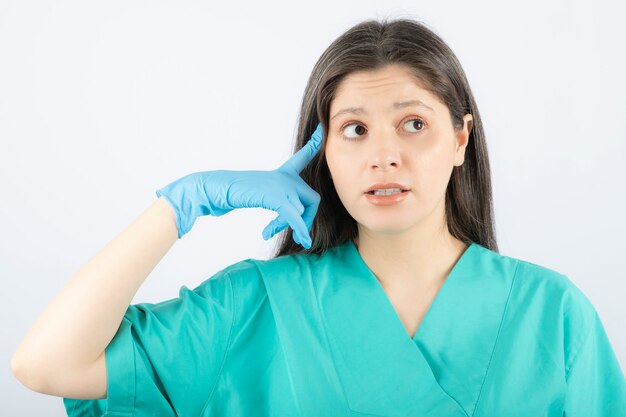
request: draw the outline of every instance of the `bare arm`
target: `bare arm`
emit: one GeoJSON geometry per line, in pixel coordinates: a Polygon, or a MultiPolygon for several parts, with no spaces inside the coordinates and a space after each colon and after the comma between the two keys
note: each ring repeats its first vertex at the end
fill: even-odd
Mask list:
{"type": "Polygon", "coordinates": [[[178,239],[178,233],[174,211],[162,196],[91,259],[70,279],[54,298],[34,324],[14,354],[11,363],[13,372],[22,383],[33,390],[47,394],[75,398],[105,398],[107,384],[104,351],[116,333],[127,309],[137,291],[145,279],[178,239]]]}

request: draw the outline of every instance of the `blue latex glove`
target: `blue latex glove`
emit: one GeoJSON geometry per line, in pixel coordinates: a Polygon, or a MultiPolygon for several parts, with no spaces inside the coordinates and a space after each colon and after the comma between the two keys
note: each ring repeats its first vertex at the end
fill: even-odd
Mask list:
{"type": "Polygon", "coordinates": [[[179,239],[191,229],[197,217],[204,215],[220,216],[238,208],[252,208],[259,207],[279,212],[278,216],[263,229],[263,238],[267,240],[290,225],[294,231],[294,240],[308,249],[312,243],[309,233],[320,203],[320,195],[304,182],[299,174],[318,152],[322,142],[322,127],[319,123],[307,144],[277,169],[270,171],[238,171],[222,170],[199,172],[187,175],[156,191],[158,197],[163,196],[173,208],[175,212],[179,239]]]}

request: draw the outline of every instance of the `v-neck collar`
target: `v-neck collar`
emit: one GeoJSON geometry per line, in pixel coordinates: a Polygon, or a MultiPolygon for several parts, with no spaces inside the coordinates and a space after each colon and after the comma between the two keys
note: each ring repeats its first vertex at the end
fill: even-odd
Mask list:
{"type": "Polygon", "coordinates": [[[331,249],[329,253],[332,278],[317,288],[322,316],[327,330],[334,362],[351,409],[355,412],[385,416],[426,415],[467,416],[473,413],[495,343],[511,286],[512,264],[500,261],[505,258],[475,243],[470,244],[454,266],[439,290],[413,338],[410,337],[380,283],[364,261],[352,240],[331,249]]]}
{"type": "MultiPolygon", "coordinates": [[[[455,285],[452,283],[448,283],[454,281],[457,274],[457,270],[463,270],[467,258],[470,258],[477,245],[471,242],[454,265],[446,278],[440,287],[414,335],[412,337],[405,331],[407,337],[417,343],[424,338],[421,333],[425,331],[420,329],[427,328],[427,324],[430,314],[433,309],[437,309],[438,299],[442,298],[445,299],[444,291],[447,291],[447,287],[455,285]]],[[[383,286],[365,262],[359,252],[355,244],[350,240],[342,245],[347,247],[348,251],[351,258],[350,261],[354,262],[363,273],[367,277],[385,293],[385,297],[392,311],[396,316],[399,323],[404,327],[394,307],[386,293],[383,286]]]]}

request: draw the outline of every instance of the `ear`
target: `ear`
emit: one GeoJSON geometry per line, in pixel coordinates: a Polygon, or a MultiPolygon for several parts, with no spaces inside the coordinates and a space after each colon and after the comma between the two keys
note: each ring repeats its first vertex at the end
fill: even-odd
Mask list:
{"type": "Polygon", "coordinates": [[[463,118],[464,123],[463,127],[456,135],[456,149],[454,165],[457,166],[461,166],[464,162],[465,149],[466,149],[469,139],[470,134],[473,127],[473,118],[471,114],[466,114],[463,118]]]}

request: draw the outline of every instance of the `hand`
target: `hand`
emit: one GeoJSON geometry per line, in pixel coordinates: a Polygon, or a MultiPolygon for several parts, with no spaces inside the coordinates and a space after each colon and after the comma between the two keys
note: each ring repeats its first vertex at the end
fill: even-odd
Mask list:
{"type": "Polygon", "coordinates": [[[318,209],[321,196],[307,185],[299,174],[317,154],[322,144],[322,127],[319,123],[307,144],[277,169],[270,171],[239,171],[221,170],[192,173],[156,191],[158,197],[163,196],[175,210],[179,239],[191,229],[197,217],[204,215],[220,216],[238,208],[251,208],[260,207],[278,212],[278,216],[265,227],[262,234],[265,241],[290,225],[294,231],[294,240],[308,249],[312,243],[309,232],[318,209]]]}

